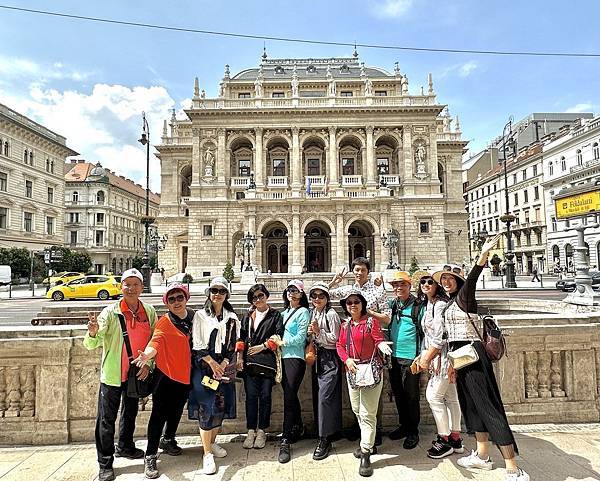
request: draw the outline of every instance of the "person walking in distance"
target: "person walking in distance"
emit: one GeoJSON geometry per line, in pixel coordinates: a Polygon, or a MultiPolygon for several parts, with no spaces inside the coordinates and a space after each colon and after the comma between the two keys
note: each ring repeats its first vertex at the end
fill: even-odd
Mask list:
{"type": "Polygon", "coordinates": [[[535,266],[532,271],[532,277],[531,282],[540,282],[540,279],[538,274],[538,270],[535,266]]]}
{"type": "MultiPolygon", "coordinates": [[[[144,349],[151,337],[157,317],[154,307],[141,301],[139,298],[143,290],[143,275],[136,269],[129,269],[122,274],[122,289],[123,299],[105,307],[97,317],[94,313],[88,314],[89,321],[83,344],[89,351],[102,346],[102,358],[100,372],[100,383],[95,433],[95,439],[99,469],[98,481],[111,481],[115,479],[113,464],[115,456],[135,459],[144,458],[144,451],[136,447],[133,439],[139,399],[127,396],[127,382],[129,370],[131,366],[124,344],[124,339],[120,316],[124,321],[133,353],[144,349]],[[119,409],[121,409],[118,446],[114,446],[115,425],[119,409]]],[[[148,375],[150,368],[146,365],[138,372],[138,378],[145,379],[148,375]]]]}

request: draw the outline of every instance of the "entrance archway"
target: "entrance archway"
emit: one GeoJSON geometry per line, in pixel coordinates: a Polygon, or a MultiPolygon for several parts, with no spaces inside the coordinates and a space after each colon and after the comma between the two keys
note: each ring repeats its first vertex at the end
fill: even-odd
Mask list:
{"type": "Polygon", "coordinates": [[[367,257],[373,266],[374,250],[373,228],[367,221],[354,221],[348,229],[348,264],[351,265],[353,259],[360,257],[367,257]]]}
{"type": "Polygon", "coordinates": [[[305,266],[308,272],[329,272],[331,268],[331,243],[330,230],[328,224],[316,221],[308,224],[305,229],[304,233],[305,239],[305,266]]]}
{"type": "Polygon", "coordinates": [[[288,273],[288,235],[286,227],[281,222],[276,222],[267,225],[263,230],[263,267],[263,271],[266,272],[270,270],[273,273],[288,273]]]}

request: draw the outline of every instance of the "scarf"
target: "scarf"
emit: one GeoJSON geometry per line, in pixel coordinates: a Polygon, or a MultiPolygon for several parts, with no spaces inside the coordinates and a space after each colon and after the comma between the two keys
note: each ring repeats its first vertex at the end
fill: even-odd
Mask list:
{"type": "Polygon", "coordinates": [[[195,313],[191,308],[186,308],[186,318],[181,318],[169,311],[168,314],[169,318],[173,325],[185,335],[190,337],[192,326],[192,321],[195,313]]]}

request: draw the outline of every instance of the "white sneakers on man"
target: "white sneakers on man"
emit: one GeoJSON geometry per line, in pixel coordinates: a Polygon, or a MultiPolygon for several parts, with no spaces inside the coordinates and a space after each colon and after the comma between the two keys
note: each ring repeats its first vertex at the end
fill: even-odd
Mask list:
{"type": "Polygon", "coordinates": [[[215,463],[213,454],[209,453],[210,454],[205,454],[203,457],[203,474],[210,475],[214,474],[217,472],[217,468],[215,463]]]}
{"type": "Polygon", "coordinates": [[[493,469],[493,463],[489,457],[485,460],[481,459],[476,451],[472,450],[470,455],[457,459],[457,464],[462,467],[469,469],[478,469],[489,470],[493,469]]]}
{"type": "Polygon", "coordinates": [[[243,448],[248,449],[252,449],[254,446],[255,439],[256,435],[255,430],[251,429],[247,432],[247,436],[243,443],[243,448]]]}
{"type": "Polygon", "coordinates": [[[526,472],[519,468],[518,469],[517,473],[507,473],[507,478],[506,476],[505,481],[530,481],[530,477],[526,472]]]}
{"type": "Polygon", "coordinates": [[[227,456],[227,451],[222,447],[216,443],[213,443],[211,447],[212,454],[217,458],[223,458],[227,456]]]}
{"type": "Polygon", "coordinates": [[[254,443],[253,447],[257,449],[262,449],[265,447],[267,438],[265,431],[261,429],[258,429],[254,443]]]}

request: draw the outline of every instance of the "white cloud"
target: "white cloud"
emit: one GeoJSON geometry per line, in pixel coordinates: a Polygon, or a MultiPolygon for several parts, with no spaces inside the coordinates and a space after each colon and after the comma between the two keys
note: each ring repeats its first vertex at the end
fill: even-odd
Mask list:
{"type": "Polygon", "coordinates": [[[371,11],[375,16],[383,18],[399,18],[405,15],[410,9],[413,6],[414,0],[371,0],[370,3],[371,11]]]}
{"type": "Polygon", "coordinates": [[[92,74],[89,72],[82,72],[72,68],[60,62],[56,62],[45,64],[36,63],[28,59],[16,57],[8,57],[0,54],[0,71],[5,80],[13,80],[26,79],[30,82],[33,78],[37,84],[45,84],[51,80],[70,80],[80,82],[88,78],[92,74]]]}
{"type": "Polygon", "coordinates": [[[454,64],[447,67],[439,74],[439,78],[444,78],[450,75],[457,75],[462,78],[465,78],[469,76],[478,68],[478,64],[475,61],[471,60],[469,62],[463,63],[454,64]]]}
{"type": "Polygon", "coordinates": [[[594,110],[594,106],[590,103],[579,103],[575,105],[566,109],[565,112],[568,113],[574,113],[593,112],[594,110]]]}

